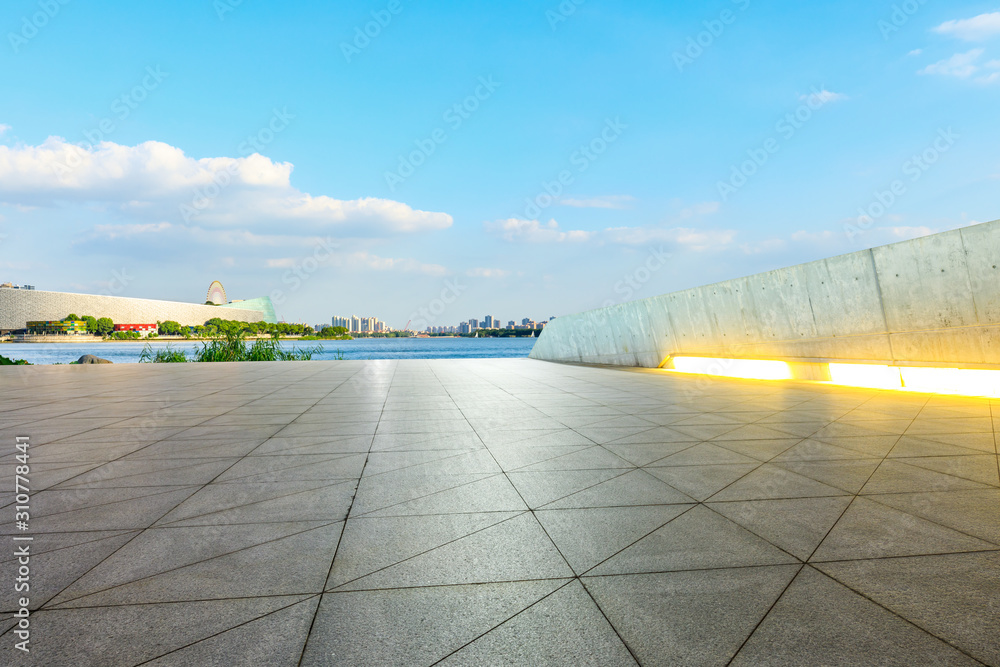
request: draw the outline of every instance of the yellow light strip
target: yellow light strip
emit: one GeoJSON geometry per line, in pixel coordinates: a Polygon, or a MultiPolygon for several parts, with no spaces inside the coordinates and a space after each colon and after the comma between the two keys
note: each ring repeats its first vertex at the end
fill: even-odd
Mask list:
{"type": "Polygon", "coordinates": [[[950,368],[902,367],[901,371],[904,388],[913,391],[954,394],[974,396],[1000,397],[1000,371],[950,368]]]}
{"type": "Polygon", "coordinates": [[[886,365],[850,364],[830,363],[829,367],[832,384],[860,387],[886,389],[901,389],[903,385],[899,368],[886,365]]]}
{"type": "MultiPolygon", "coordinates": [[[[1000,398],[1000,370],[987,370],[948,368],[895,366],[871,364],[829,363],[831,381],[823,383],[845,386],[917,392],[1000,398]]],[[[784,380],[793,379],[791,368],[786,362],[774,360],[758,360],[679,356],[668,360],[673,365],[672,372],[750,379],[771,380],[784,380]]]]}
{"type": "Polygon", "coordinates": [[[781,361],[763,360],[729,359],[701,357],[674,357],[672,361],[676,371],[686,373],[704,374],[716,376],[753,379],[776,380],[786,380],[792,378],[791,371],[787,363],[781,361]]]}

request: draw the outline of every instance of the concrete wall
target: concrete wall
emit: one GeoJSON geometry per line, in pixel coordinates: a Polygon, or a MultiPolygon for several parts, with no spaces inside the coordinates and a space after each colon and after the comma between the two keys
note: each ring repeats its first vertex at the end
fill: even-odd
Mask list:
{"type": "Polygon", "coordinates": [[[811,361],[859,361],[879,363],[907,363],[977,367],[1000,366],[1000,224],[1000,220],[948,232],[660,296],[558,318],[548,324],[529,356],[536,359],[651,367],[659,367],[668,356],[683,355],[811,361]]]}
{"type": "Polygon", "coordinates": [[[174,320],[183,325],[200,325],[215,317],[226,319],[253,322],[266,320],[266,313],[260,310],[251,310],[165,301],[32,290],[0,289],[0,331],[24,329],[28,320],[54,320],[61,319],[72,313],[80,316],[109,317],[116,323],[154,323],[158,321],[174,320]]]}

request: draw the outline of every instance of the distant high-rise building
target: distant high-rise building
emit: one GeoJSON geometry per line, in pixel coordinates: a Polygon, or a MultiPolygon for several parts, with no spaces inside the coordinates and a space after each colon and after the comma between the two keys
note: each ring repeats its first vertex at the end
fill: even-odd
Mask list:
{"type": "Polygon", "coordinates": [[[470,319],[468,322],[470,328],[470,332],[475,331],[479,329],[479,320],[475,319],[470,319]]]}
{"type": "Polygon", "coordinates": [[[514,329],[516,325],[515,321],[511,320],[512,321],[508,321],[507,328],[508,329],[514,329]]]}
{"type": "Polygon", "coordinates": [[[486,315],[483,321],[483,328],[491,329],[495,328],[494,319],[492,315],[486,315]]]}

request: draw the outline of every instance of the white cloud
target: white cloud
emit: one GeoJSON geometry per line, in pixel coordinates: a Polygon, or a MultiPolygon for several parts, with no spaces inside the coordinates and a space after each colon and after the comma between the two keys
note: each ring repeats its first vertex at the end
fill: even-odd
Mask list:
{"type": "Polygon", "coordinates": [[[714,214],[719,211],[721,204],[717,201],[697,203],[681,210],[677,216],[677,219],[682,220],[694,217],[704,216],[714,214]]]}
{"type": "Polygon", "coordinates": [[[466,275],[470,277],[497,278],[503,278],[511,274],[507,270],[488,268],[475,268],[466,271],[466,275]]]}
{"type": "Polygon", "coordinates": [[[168,223],[163,222],[161,223],[145,223],[118,225],[96,225],[93,230],[93,234],[97,235],[107,240],[112,240],[123,238],[132,237],[145,234],[156,234],[170,230],[173,227],[168,223]]]}
{"type": "Polygon", "coordinates": [[[814,90],[810,93],[806,95],[800,95],[799,100],[813,107],[819,107],[830,103],[849,99],[847,95],[830,91],[825,89],[819,90],[814,90]]]}
{"type": "Polygon", "coordinates": [[[446,276],[449,272],[444,266],[433,264],[425,264],[413,259],[407,258],[398,259],[382,257],[363,251],[348,254],[345,264],[349,266],[360,266],[379,271],[395,271],[435,276],[446,276]]]}
{"type": "Polygon", "coordinates": [[[302,192],[290,184],[291,163],[276,163],[258,154],[238,158],[220,157],[196,159],[185,155],[181,149],[154,140],[130,147],[105,141],[95,146],[78,146],[58,137],[50,137],[39,146],[0,146],[0,202],[18,205],[49,207],[70,204],[97,206],[131,219],[196,223],[202,227],[271,229],[287,234],[334,234],[367,237],[445,229],[453,223],[449,214],[415,210],[402,202],[376,198],[345,200],[302,192]]]}
{"type": "Polygon", "coordinates": [[[562,231],[554,218],[544,225],[537,220],[511,218],[509,219],[485,223],[487,231],[499,235],[507,241],[517,241],[533,243],[561,242],[580,242],[587,241],[593,236],[592,232],[578,230],[562,231]]]}
{"type": "Polygon", "coordinates": [[[923,50],[918,48],[918,49],[911,50],[907,55],[913,57],[921,55],[923,52],[923,50]]]}
{"type": "Polygon", "coordinates": [[[793,233],[790,238],[794,241],[799,242],[827,242],[837,236],[834,232],[827,230],[819,232],[809,232],[802,230],[793,233]]]}
{"type": "Polygon", "coordinates": [[[10,125],[0,123],[0,136],[1,136],[11,129],[12,129],[10,125]]]}
{"type": "Polygon", "coordinates": [[[732,243],[738,233],[734,230],[701,230],[681,227],[669,228],[629,227],[620,227],[604,230],[601,238],[611,243],[626,245],[643,245],[654,242],[669,242],[684,246],[693,251],[702,251],[719,249],[732,243]]]}
{"type": "Polygon", "coordinates": [[[787,245],[785,240],[781,239],[769,239],[752,243],[745,243],[740,245],[740,249],[744,254],[751,255],[773,252],[783,250],[787,245]]]}
{"type": "Polygon", "coordinates": [[[954,20],[949,20],[934,28],[934,32],[955,37],[967,41],[983,41],[1000,35],[1000,11],[991,13],[985,13],[968,19],[954,20]]]}
{"type": "Polygon", "coordinates": [[[634,201],[634,197],[627,195],[612,195],[582,199],[577,199],[569,198],[560,200],[560,204],[573,207],[582,208],[621,209],[626,209],[634,201]]]}
{"type": "Polygon", "coordinates": [[[888,228],[888,232],[897,240],[906,240],[930,235],[937,232],[926,226],[913,227],[907,226],[895,226],[888,228]]]}
{"type": "MultiPolygon", "coordinates": [[[[433,264],[425,264],[410,258],[390,258],[378,256],[364,251],[349,253],[334,253],[328,261],[331,265],[348,268],[353,271],[361,270],[390,271],[408,273],[416,273],[434,276],[443,276],[449,273],[445,267],[433,264]]],[[[280,269],[291,269],[302,264],[302,258],[286,257],[266,259],[264,263],[267,268],[280,269]]]]}
{"type": "Polygon", "coordinates": [[[918,72],[920,74],[935,74],[949,76],[954,76],[960,78],[967,78],[975,74],[978,68],[976,62],[985,51],[982,49],[974,49],[967,52],[956,54],[951,57],[928,66],[918,72]]]}

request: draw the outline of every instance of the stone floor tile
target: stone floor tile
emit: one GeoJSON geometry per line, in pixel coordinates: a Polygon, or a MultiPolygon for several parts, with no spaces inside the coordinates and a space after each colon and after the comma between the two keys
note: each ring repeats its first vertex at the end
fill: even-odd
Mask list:
{"type": "Polygon", "coordinates": [[[704,506],[698,505],[607,560],[589,573],[597,575],[671,571],[739,567],[793,563],[797,560],[766,541],[704,506]]]}
{"type": "Polygon", "coordinates": [[[588,508],[671,504],[692,502],[692,498],[678,491],[645,470],[632,470],[624,474],[542,506],[546,509],[588,508]]]}
{"type": "Polygon", "coordinates": [[[995,545],[919,517],[858,496],[851,504],[812,557],[812,561],[852,560],[869,558],[973,551],[994,549],[995,545]]]}
{"type": "Polygon", "coordinates": [[[685,666],[726,665],[764,616],[798,570],[798,565],[777,566],[614,576],[584,577],[583,582],[611,623],[642,665],[685,666]]]}
{"type": "Polygon", "coordinates": [[[734,659],[732,665],[855,665],[868,664],[909,666],[919,664],[950,665],[976,665],[975,661],[936,638],[811,568],[806,566],[799,574],[734,659]]]}
{"type": "Polygon", "coordinates": [[[335,590],[358,590],[526,580],[562,578],[573,576],[572,571],[537,521],[530,513],[525,513],[459,539],[346,584],[335,590]]]}
{"type": "Polygon", "coordinates": [[[431,665],[509,619],[566,583],[565,579],[415,588],[335,592],[324,594],[303,657],[302,665],[325,665],[336,664],[379,667],[431,665]]]}
{"type": "Polygon", "coordinates": [[[758,464],[735,464],[669,467],[658,467],[654,464],[642,469],[685,494],[697,500],[702,501],[728,486],[758,467],[758,464]]]}
{"type": "Polygon", "coordinates": [[[572,581],[504,623],[449,656],[440,663],[443,667],[464,665],[475,666],[489,664],[502,655],[504,665],[571,667],[591,665],[595,667],[635,666],[637,663],[595,603],[578,581],[572,581]]]}
{"type": "Polygon", "coordinates": [[[1000,644],[997,640],[997,629],[1000,625],[1000,605],[997,600],[1000,589],[1000,552],[884,559],[822,564],[816,566],[832,577],[923,629],[987,664],[1000,664],[1000,644]]]}
{"type": "Polygon", "coordinates": [[[850,496],[723,502],[708,502],[708,507],[799,559],[807,560],[841,516],[851,501],[850,496]]]}
{"type": "Polygon", "coordinates": [[[577,574],[582,574],[675,518],[693,506],[691,505],[653,505],[648,506],[572,509],[538,510],[533,513],[556,546],[577,574]]]}

